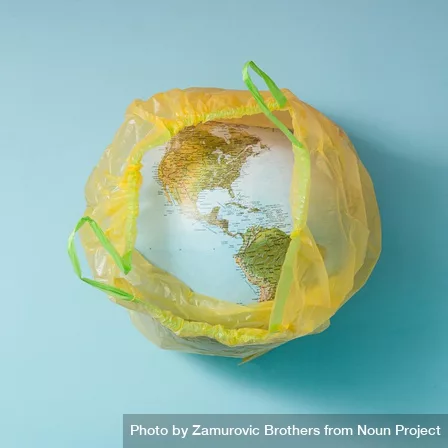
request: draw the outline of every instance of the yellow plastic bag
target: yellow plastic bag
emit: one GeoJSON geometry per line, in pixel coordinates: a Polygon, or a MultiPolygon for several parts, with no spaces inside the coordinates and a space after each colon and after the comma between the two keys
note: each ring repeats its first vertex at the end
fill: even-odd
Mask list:
{"type": "MultiPolygon", "coordinates": [[[[242,75],[249,91],[193,88],[157,94],[147,101],[136,101],[128,108],[125,121],[89,178],[86,188],[87,209],[69,239],[69,254],[77,275],[84,281],[106,292],[112,300],[130,311],[132,321],[141,332],[160,347],[196,353],[227,356],[250,359],[292,339],[322,331],[328,327],[330,319],[343,304],[364,285],[379,258],[381,247],[381,224],[372,182],[344,131],[319,112],[301,101],[286,89],[280,90],[270,78],[250,61],[244,68],[242,75]],[[194,290],[171,273],[153,264],[136,249],[143,158],[150,151],[171,143],[171,148],[183,149],[172,142],[183,132],[198,133],[208,122],[231,126],[247,126],[281,131],[291,144],[293,156],[292,177],[290,188],[291,228],[274,287],[268,286],[273,300],[242,304],[215,298],[194,290]],[[74,244],[74,237],[78,230],[94,280],[83,277],[74,244]],[[267,84],[270,92],[259,92],[248,75],[251,67],[267,84]]],[[[176,202],[176,190],[168,192],[176,202]]]]}

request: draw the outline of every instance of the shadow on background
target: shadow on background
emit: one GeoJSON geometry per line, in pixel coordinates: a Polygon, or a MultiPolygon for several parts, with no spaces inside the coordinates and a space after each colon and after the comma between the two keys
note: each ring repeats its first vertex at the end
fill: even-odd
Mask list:
{"type": "Polygon", "coordinates": [[[447,413],[447,404],[438,400],[437,396],[446,396],[448,374],[446,360],[447,352],[441,341],[447,340],[448,292],[446,250],[448,246],[448,209],[446,200],[448,167],[433,165],[426,159],[422,149],[422,160],[418,161],[397,157],[397,148],[403,149],[412,144],[380,131],[371,139],[372,129],[363,131],[359,123],[346,123],[339,121],[351,138],[361,158],[372,176],[381,212],[383,231],[383,251],[379,262],[367,285],[338,312],[327,331],[319,335],[307,337],[291,342],[241,367],[235,359],[189,356],[191,362],[203,364],[204,368],[212,369],[224,379],[257,387],[287,403],[293,412],[295,403],[299,407],[301,399],[313,402],[324,412],[397,413],[447,413]]]}

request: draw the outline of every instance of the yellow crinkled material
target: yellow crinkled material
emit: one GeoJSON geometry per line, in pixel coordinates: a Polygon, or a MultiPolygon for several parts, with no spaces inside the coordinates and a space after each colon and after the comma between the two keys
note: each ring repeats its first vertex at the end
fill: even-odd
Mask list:
{"type": "Polygon", "coordinates": [[[123,124],[91,175],[86,186],[87,207],[83,218],[70,239],[69,252],[77,274],[85,281],[105,291],[113,301],[129,309],[133,323],[144,335],[162,348],[198,353],[245,358],[256,356],[292,339],[322,331],[328,327],[330,319],[341,306],[364,285],[379,257],[381,248],[381,224],[373,186],[370,178],[345,132],[318,111],[301,101],[286,89],[279,90],[267,76],[252,63],[251,67],[267,81],[270,91],[259,93],[248,78],[249,91],[196,88],[181,90],[177,89],[158,94],[146,101],[137,100],[130,105],[123,124]],[[141,168],[143,156],[152,149],[166,143],[184,128],[211,121],[271,128],[277,128],[276,120],[294,132],[289,137],[295,154],[290,198],[293,229],[274,300],[245,305],[228,302],[200,294],[172,275],[153,265],[135,249],[139,208],[139,191],[142,184],[141,168]],[[78,230],[94,280],[82,278],[73,243],[74,233],[78,230]],[[336,260],[330,268],[326,258],[336,260]]]}

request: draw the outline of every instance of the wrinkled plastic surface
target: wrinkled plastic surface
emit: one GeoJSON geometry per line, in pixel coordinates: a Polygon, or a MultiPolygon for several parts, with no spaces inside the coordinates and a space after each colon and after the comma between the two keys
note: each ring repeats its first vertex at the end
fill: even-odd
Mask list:
{"type": "Polygon", "coordinates": [[[98,223],[120,254],[132,253],[132,270],[126,276],[121,272],[90,229],[86,227],[80,231],[82,244],[95,279],[126,291],[139,299],[133,303],[109,297],[115,302],[129,309],[132,321],[143,334],[162,348],[206,354],[248,358],[259,355],[289,340],[322,331],[329,325],[329,320],[344,303],[363,286],[379,258],[381,247],[381,224],[372,182],[347,136],[339,127],[315,109],[302,102],[287,90],[282,90],[288,100],[287,106],[281,110],[268,92],[261,92],[268,107],[294,134],[308,152],[311,168],[310,185],[304,196],[301,192],[301,159],[295,158],[291,191],[291,212],[294,219],[300,206],[306,210],[305,224],[296,230],[282,269],[283,285],[275,300],[244,306],[202,295],[168,273],[152,265],[134,248],[136,237],[136,222],[139,210],[139,190],[142,183],[141,162],[146,152],[167,142],[183,128],[208,121],[226,122],[266,127],[275,127],[260,111],[250,92],[195,88],[184,90],[174,90],[156,95],[147,101],[135,101],[127,110],[125,121],[91,175],[86,187],[87,208],[85,213],[98,223]],[[281,321],[273,332],[270,324],[273,308],[282,300],[281,321]]]}

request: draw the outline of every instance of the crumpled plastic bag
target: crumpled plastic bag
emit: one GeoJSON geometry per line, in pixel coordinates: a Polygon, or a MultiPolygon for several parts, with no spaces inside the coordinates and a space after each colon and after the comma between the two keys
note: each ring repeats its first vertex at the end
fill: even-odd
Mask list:
{"type": "Polygon", "coordinates": [[[84,281],[106,292],[111,300],[129,310],[132,322],[145,336],[162,348],[188,352],[250,359],[293,339],[325,330],[331,318],[343,304],[365,284],[379,257],[381,249],[381,223],[373,186],[369,175],[344,131],[318,111],[301,101],[288,90],[278,88],[272,80],[253,63],[249,61],[243,69],[243,78],[249,90],[240,91],[206,88],[177,89],[158,94],[146,101],[136,100],[129,107],[123,124],[90,176],[86,188],[87,209],[69,239],[69,254],[76,273],[84,281]],[[184,129],[211,122],[280,129],[290,142],[294,156],[290,194],[292,227],[273,300],[242,305],[201,294],[170,273],[154,265],[135,248],[142,181],[142,160],[146,153],[169,142],[184,129]],[[83,278],[73,239],[78,231],[94,279],[83,278]],[[249,76],[250,67],[267,83],[269,91],[259,92],[249,76]]]}

